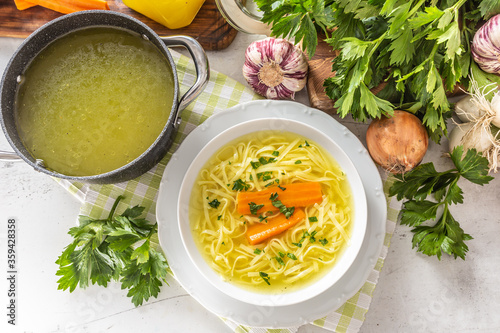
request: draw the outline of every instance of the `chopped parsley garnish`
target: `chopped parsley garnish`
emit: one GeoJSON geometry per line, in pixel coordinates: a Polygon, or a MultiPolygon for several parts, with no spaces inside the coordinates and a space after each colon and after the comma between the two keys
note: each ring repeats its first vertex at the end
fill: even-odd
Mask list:
{"type": "Polygon", "coordinates": [[[309,239],[311,243],[314,243],[316,240],[314,236],[317,234],[317,231],[313,231],[310,235],[310,239],[309,239]]]}
{"type": "Polygon", "coordinates": [[[219,215],[217,218],[217,220],[221,220],[222,216],[223,215],[219,215]]]}
{"type": "Polygon", "coordinates": [[[291,243],[294,245],[298,247],[302,247],[302,241],[304,240],[300,239],[302,240],[297,243],[291,243]]]}
{"type": "Polygon", "coordinates": [[[276,159],[271,157],[267,159],[265,157],[261,157],[260,156],[259,161],[261,165],[265,165],[271,163],[276,162],[276,159]]]}
{"type": "Polygon", "coordinates": [[[283,252],[279,251],[278,253],[281,258],[284,258],[285,254],[283,252]]]}
{"type": "MultiPolygon", "coordinates": [[[[305,147],[309,147],[310,145],[306,139],[304,145],[305,147]]],[[[302,144],[297,147],[301,148],[303,147],[303,146],[302,144]]]]}
{"type": "Polygon", "coordinates": [[[287,219],[289,219],[293,213],[295,209],[295,207],[286,207],[281,201],[277,200],[278,196],[278,195],[275,191],[272,195],[271,193],[270,200],[272,201],[272,205],[280,210],[280,212],[284,214],[287,219]]]}
{"type": "Polygon", "coordinates": [[[290,259],[295,260],[297,260],[297,258],[294,254],[290,253],[287,253],[287,255],[290,259]]]}
{"type": "Polygon", "coordinates": [[[285,266],[285,264],[282,258],[278,256],[274,257],[278,263],[282,266],[285,266]]]}
{"type": "Polygon", "coordinates": [[[257,176],[259,180],[262,179],[262,181],[266,181],[271,179],[272,177],[272,171],[267,171],[265,172],[257,173],[257,176]]]}
{"type": "Polygon", "coordinates": [[[278,184],[278,188],[282,190],[283,191],[287,190],[286,189],[286,188],[279,185],[278,184]]]}
{"type": "Polygon", "coordinates": [[[259,214],[259,222],[263,222],[264,221],[267,223],[268,222],[267,219],[268,216],[265,216],[261,214],[260,216],[259,214]]]}
{"type": "Polygon", "coordinates": [[[263,272],[259,272],[260,277],[269,285],[270,285],[269,279],[270,279],[267,273],[263,272]]]}
{"type": "Polygon", "coordinates": [[[300,164],[303,162],[301,160],[297,160],[297,162],[296,160],[294,164],[300,164]]]}
{"type": "Polygon", "coordinates": [[[280,156],[279,155],[279,151],[273,151],[272,155],[276,157],[280,156]]]}
{"type": "Polygon", "coordinates": [[[327,241],[324,237],[323,239],[320,239],[319,241],[324,247],[327,243],[328,245],[328,239],[327,241]]]}
{"type": "Polygon", "coordinates": [[[254,251],[254,254],[258,254],[257,255],[261,254],[262,250],[258,248],[257,247],[254,251]]]}
{"type": "Polygon", "coordinates": [[[248,184],[244,181],[240,179],[237,179],[237,180],[233,182],[233,185],[232,190],[235,191],[245,191],[249,189],[250,185],[248,184]]]}
{"type": "Polygon", "coordinates": [[[213,200],[208,203],[210,207],[215,208],[213,209],[217,209],[219,207],[220,203],[217,199],[215,199],[213,200]]]}
{"type": "Polygon", "coordinates": [[[263,207],[264,206],[263,204],[259,205],[258,205],[253,202],[251,202],[247,205],[249,205],[251,214],[256,215],[257,215],[257,211],[263,207]]]}
{"type": "Polygon", "coordinates": [[[318,222],[318,221],[317,217],[313,216],[308,218],[309,220],[309,222],[318,222]]]}
{"type": "Polygon", "coordinates": [[[258,169],[256,168],[260,167],[261,164],[258,162],[253,162],[251,161],[250,163],[253,169],[258,169]]]}

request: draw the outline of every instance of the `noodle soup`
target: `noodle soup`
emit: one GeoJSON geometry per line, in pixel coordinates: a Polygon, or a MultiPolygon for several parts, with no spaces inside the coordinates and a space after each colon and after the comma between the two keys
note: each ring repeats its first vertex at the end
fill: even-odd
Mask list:
{"type": "Polygon", "coordinates": [[[349,244],[354,216],[354,202],[349,182],[344,172],[330,154],[313,141],[293,133],[268,130],[245,135],[229,143],[215,153],[200,171],[191,192],[189,214],[190,226],[195,243],[206,262],[225,281],[253,292],[265,294],[278,294],[302,289],[323,277],[338,261],[349,244]],[[289,219],[300,209],[305,213],[304,217],[293,226],[254,245],[249,241],[247,233],[256,225],[271,223],[272,219],[281,215],[280,211],[243,214],[238,210],[238,193],[248,192],[273,193],[277,196],[275,204],[290,184],[303,184],[320,183],[321,196],[318,202],[296,210],[289,219]]]}

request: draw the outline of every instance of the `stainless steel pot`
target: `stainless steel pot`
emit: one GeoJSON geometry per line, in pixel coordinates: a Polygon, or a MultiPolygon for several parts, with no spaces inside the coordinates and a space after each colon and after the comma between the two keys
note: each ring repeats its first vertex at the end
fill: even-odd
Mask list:
{"type": "Polygon", "coordinates": [[[180,122],[180,114],[183,109],[198,96],[208,82],[209,76],[209,66],[207,57],[201,45],[191,37],[179,36],[159,37],[155,32],[142,22],[124,14],[108,11],[92,10],[65,15],[48,23],[41,27],[28,37],[19,47],[12,57],[3,75],[0,87],[0,117],[2,128],[10,144],[15,152],[0,151],[0,159],[7,160],[17,160],[22,159],[36,170],[60,178],[89,183],[113,183],[129,180],[139,176],[147,171],[160,161],[165,155],[172,143],[180,122]],[[53,41],[61,36],[78,29],[94,26],[103,26],[129,30],[139,34],[157,47],[164,56],[172,69],[175,83],[174,100],[169,119],[158,138],[145,152],[132,162],[118,169],[102,174],[90,176],[71,176],[58,173],[47,169],[42,162],[33,157],[23,144],[17,131],[15,120],[15,104],[19,81],[27,67],[40,51],[53,41]],[[167,47],[182,46],[188,50],[195,64],[197,76],[196,82],[183,96],[179,96],[179,84],[175,64],[167,47]]]}

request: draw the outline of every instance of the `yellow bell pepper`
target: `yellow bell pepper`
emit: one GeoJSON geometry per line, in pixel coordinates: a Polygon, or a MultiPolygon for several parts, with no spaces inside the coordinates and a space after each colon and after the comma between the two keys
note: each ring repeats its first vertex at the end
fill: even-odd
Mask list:
{"type": "Polygon", "coordinates": [[[130,8],[148,17],[170,29],[178,29],[189,25],[197,14],[205,0],[123,0],[123,3],[130,8]]]}

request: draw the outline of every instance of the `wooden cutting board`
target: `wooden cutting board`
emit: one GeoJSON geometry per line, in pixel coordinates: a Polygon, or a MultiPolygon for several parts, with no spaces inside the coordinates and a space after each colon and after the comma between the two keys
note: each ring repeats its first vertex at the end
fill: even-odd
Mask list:
{"type": "MultiPolygon", "coordinates": [[[[227,23],[218,10],[214,0],[207,0],[201,8],[198,14],[190,25],[184,28],[172,30],[125,6],[120,0],[108,0],[110,10],[127,14],[140,20],[150,27],[161,36],[176,35],[188,35],[198,40],[205,50],[220,50],[229,46],[238,32],[227,23]]],[[[14,4],[14,0],[0,0],[0,37],[14,37],[25,38],[42,25],[62,15],[61,14],[45,8],[37,6],[21,11],[17,10],[14,4]]]]}

